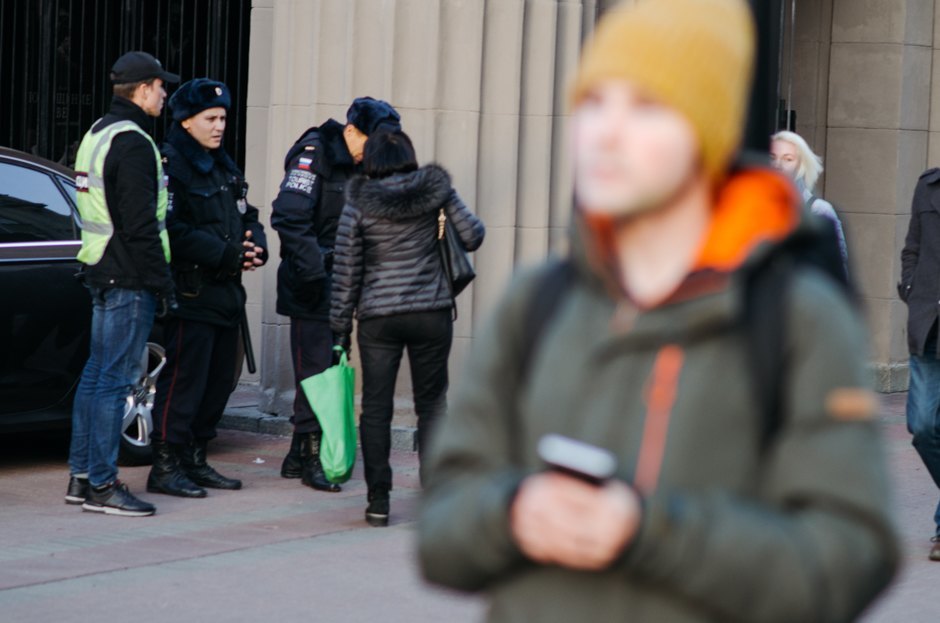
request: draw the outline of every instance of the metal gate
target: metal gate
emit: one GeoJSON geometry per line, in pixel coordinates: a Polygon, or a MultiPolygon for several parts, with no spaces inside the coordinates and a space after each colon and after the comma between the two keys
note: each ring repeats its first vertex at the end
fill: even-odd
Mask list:
{"type": "MultiPolygon", "coordinates": [[[[123,52],[138,49],[154,54],[169,71],[180,74],[183,80],[206,76],[227,83],[234,99],[225,140],[225,148],[244,166],[248,53],[251,1],[243,0],[0,0],[0,144],[71,166],[81,138],[93,122],[105,113],[111,100],[110,67],[123,52]]],[[[155,124],[155,139],[160,142],[169,123],[165,113],[155,124]]]]}

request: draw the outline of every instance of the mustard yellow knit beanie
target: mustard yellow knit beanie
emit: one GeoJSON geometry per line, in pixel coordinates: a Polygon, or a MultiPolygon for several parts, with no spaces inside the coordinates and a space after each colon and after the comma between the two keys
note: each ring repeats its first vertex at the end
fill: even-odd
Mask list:
{"type": "Polygon", "coordinates": [[[580,67],[571,94],[572,106],[576,107],[588,92],[600,82],[612,79],[626,80],[655,98],[677,109],[691,121],[699,135],[705,171],[713,181],[722,178],[728,169],[731,158],[739,147],[745,123],[754,62],[755,30],[750,9],[744,0],[627,0],[624,6],[616,8],[602,18],[593,36],[584,49],[580,67]]]}

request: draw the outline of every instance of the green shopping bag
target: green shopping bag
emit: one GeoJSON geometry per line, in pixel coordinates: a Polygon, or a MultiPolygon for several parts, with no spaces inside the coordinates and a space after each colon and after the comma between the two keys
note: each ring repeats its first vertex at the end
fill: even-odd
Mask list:
{"type": "Polygon", "coordinates": [[[341,351],[340,362],[321,373],[302,380],[301,387],[315,415],[319,421],[323,432],[319,455],[326,478],[332,482],[339,484],[346,482],[350,477],[354,466],[357,443],[354,409],[355,369],[348,365],[347,356],[341,346],[333,349],[341,351]]]}

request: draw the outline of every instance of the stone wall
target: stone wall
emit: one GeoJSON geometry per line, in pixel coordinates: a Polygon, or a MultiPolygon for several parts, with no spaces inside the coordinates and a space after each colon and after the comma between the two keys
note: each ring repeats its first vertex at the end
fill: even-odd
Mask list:
{"type": "MultiPolygon", "coordinates": [[[[565,91],[576,65],[582,39],[592,29],[598,8],[597,0],[255,0],[252,11],[246,175],[251,183],[250,200],[261,209],[263,223],[269,224],[271,202],[278,192],[284,153],[302,131],[331,117],[342,121],[350,101],[363,94],[389,100],[402,113],[404,130],[412,136],[421,162],[439,161],[452,172],[458,192],[487,225],[487,239],[474,260],[479,277],[473,287],[459,298],[460,318],[456,324],[452,371],[456,375],[476,325],[491,308],[518,264],[543,258],[551,246],[563,242],[570,209],[571,181],[565,154],[565,91]]],[[[250,310],[258,344],[264,410],[287,414],[293,393],[287,319],[275,313],[276,261],[249,280],[250,310]]],[[[277,258],[277,238],[273,231],[269,237],[272,255],[277,258]]]]}
{"type": "Polygon", "coordinates": [[[873,359],[878,389],[893,392],[907,387],[906,308],[897,296],[895,285],[900,275],[900,254],[909,219],[911,197],[918,177],[926,167],[931,124],[940,127],[940,119],[931,119],[932,71],[935,8],[933,0],[833,0],[826,156],[828,171],[824,193],[841,211],[856,275],[867,308],[872,334],[873,359]]]}

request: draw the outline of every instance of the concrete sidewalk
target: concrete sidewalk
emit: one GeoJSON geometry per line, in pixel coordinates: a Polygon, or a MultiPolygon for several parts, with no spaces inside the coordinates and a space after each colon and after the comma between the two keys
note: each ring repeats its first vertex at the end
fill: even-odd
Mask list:
{"type": "MultiPolygon", "coordinates": [[[[288,446],[285,437],[226,430],[210,448],[210,461],[224,473],[244,479],[244,491],[211,493],[206,500],[187,500],[143,493],[148,468],[123,468],[122,477],[136,493],[158,505],[158,514],[153,518],[127,519],[91,514],[61,503],[67,480],[67,437],[58,434],[0,438],[0,622],[86,622],[111,618],[144,623],[182,620],[257,623],[301,618],[319,621],[447,622],[458,623],[482,620],[485,606],[481,600],[431,588],[421,581],[414,556],[414,522],[418,491],[416,454],[394,450],[395,488],[392,498],[392,527],[372,529],[362,521],[366,495],[360,466],[341,494],[320,494],[279,476],[280,461],[288,446]]],[[[903,395],[887,396],[880,424],[884,432],[896,494],[893,509],[903,541],[905,567],[895,584],[861,620],[865,623],[933,623],[940,620],[940,603],[935,598],[940,581],[940,564],[927,561],[933,511],[938,493],[910,444],[903,420],[903,395]]],[[[258,423],[266,416],[250,415],[251,406],[233,404],[230,409],[245,409],[244,418],[258,423]]]]}
{"type": "MultiPolygon", "coordinates": [[[[940,621],[940,602],[933,599],[940,584],[940,564],[927,559],[933,527],[932,518],[938,495],[936,488],[911,445],[904,418],[905,392],[882,396],[883,407],[880,419],[888,451],[892,478],[896,494],[894,512],[898,531],[902,538],[905,563],[893,587],[862,619],[865,623],[915,623],[940,621]]],[[[259,414],[257,390],[251,386],[241,386],[232,398],[223,425],[231,428],[286,435],[291,434],[288,419],[259,414]]],[[[414,416],[408,412],[408,404],[397,404],[393,440],[394,447],[404,450],[414,448],[414,416]]]]}
{"type": "Polygon", "coordinates": [[[279,476],[280,461],[288,447],[285,438],[225,430],[210,448],[210,462],[222,472],[245,481],[242,491],[214,491],[204,500],[189,500],[145,493],[146,467],[121,469],[121,477],[135,493],[159,506],[156,517],[120,518],[88,513],[62,503],[67,477],[65,439],[46,447],[37,443],[43,436],[22,436],[0,442],[0,622],[55,622],[60,623],[110,620],[140,623],[182,621],[255,623],[294,620],[353,622],[375,620],[389,623],[425,621],[471,622],[482,618],[481,602],[432,588],[422,583],[414,559],[414,516],[418,494],[416,454],[394,450],[392,460],[395,471],[391,527],[374,529],[364,524],[365,485],[355,478],[338,494],[319,493],[279,476]]]}
{"type": "Polygon", "coordinates": [[[938,499],[938,491],[911,444],[911,438],[906,429],[904,414],[906,392],[883,396],[883,414],[880,419],[888,453],[889,464],[894,492],[893,513],[902,542],[903,567],[894,584],[861,621],[865,623],[934,623],[940,620],[940,601],[937,596],[940,585],[940,563],[930,561],[927,557],[930,547],[929,539],[934,531],[933,515],[938,499]]]}

